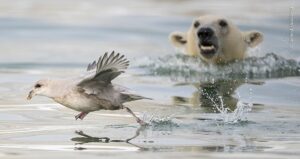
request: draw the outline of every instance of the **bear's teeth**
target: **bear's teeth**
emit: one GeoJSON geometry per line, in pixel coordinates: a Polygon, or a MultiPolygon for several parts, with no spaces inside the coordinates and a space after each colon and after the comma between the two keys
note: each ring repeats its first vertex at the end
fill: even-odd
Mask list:
{"type": "Polygon", "coordinates": [[[213,45],[209,46],[203,46],[202,44],[201,49],[204,50],[210,50],[214,49],[214,46],[213,45]]]}

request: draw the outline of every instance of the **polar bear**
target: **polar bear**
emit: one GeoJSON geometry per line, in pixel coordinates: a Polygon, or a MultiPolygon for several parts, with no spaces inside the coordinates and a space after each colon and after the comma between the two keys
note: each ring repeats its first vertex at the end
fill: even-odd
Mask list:
{"type": "Polygon", "coordinates": [[[244,59],[246,56],[246,52],[248,47],[254,47],[263,41],[263,34],[257,31],[250,31],[244,32],[240,31],[238,27],[233,24],[229,19],[224,17],[212,15],[204,15],[194,20],[189,30],[185,33],[179,32],[175,32],[171,33],[169,38],[172,44],[177,48],[179,48],[189,55],[194,56],[198,56],[207,63],[212,64],[218,64],[227,63],[231,61],[244,59]]]}

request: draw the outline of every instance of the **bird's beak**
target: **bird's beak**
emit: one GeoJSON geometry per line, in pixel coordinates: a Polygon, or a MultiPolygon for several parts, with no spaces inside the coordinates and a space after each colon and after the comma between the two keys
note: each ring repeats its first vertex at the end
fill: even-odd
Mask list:
{"type": "Polygon", "coordinates": [[[27,98],[27,100],[30,100],[34,95],[35,97],[35,93],[34,90],[31,90],[28,95],[27,98]]]}

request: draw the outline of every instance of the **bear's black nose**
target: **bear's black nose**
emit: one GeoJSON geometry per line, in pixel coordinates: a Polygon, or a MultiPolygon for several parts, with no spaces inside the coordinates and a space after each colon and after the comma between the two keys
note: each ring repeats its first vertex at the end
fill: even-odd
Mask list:
{"type": "Polygon", "coordinates": [[[197,34],[200,39],[205,40],[206,40],[212,37],[214,33],[214,31],[210,28],[201,28],[198,32],[197,34]]]}

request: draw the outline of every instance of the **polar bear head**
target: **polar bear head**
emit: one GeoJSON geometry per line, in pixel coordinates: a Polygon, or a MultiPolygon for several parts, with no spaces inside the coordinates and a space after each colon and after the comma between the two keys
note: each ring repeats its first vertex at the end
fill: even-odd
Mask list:
{"type": "Polygon", "coordinates": [[[246,52],[248,47],[254,47],[263,41],[263,34],[257,31],[253,31],[243,32],[228,19],[223,17],[210,15],[205,15],[198,18],[194,20],[190,28],[187,33],[178,32],[174,32],[170,34],[170,40],[172,44],[176,47],[181,49],[189,55],[194,56],[199,56],[204,61],[208,63],[212,63],[216,64],[225,63],[235,60],[244,59],[246,56],[246,52]]]}

